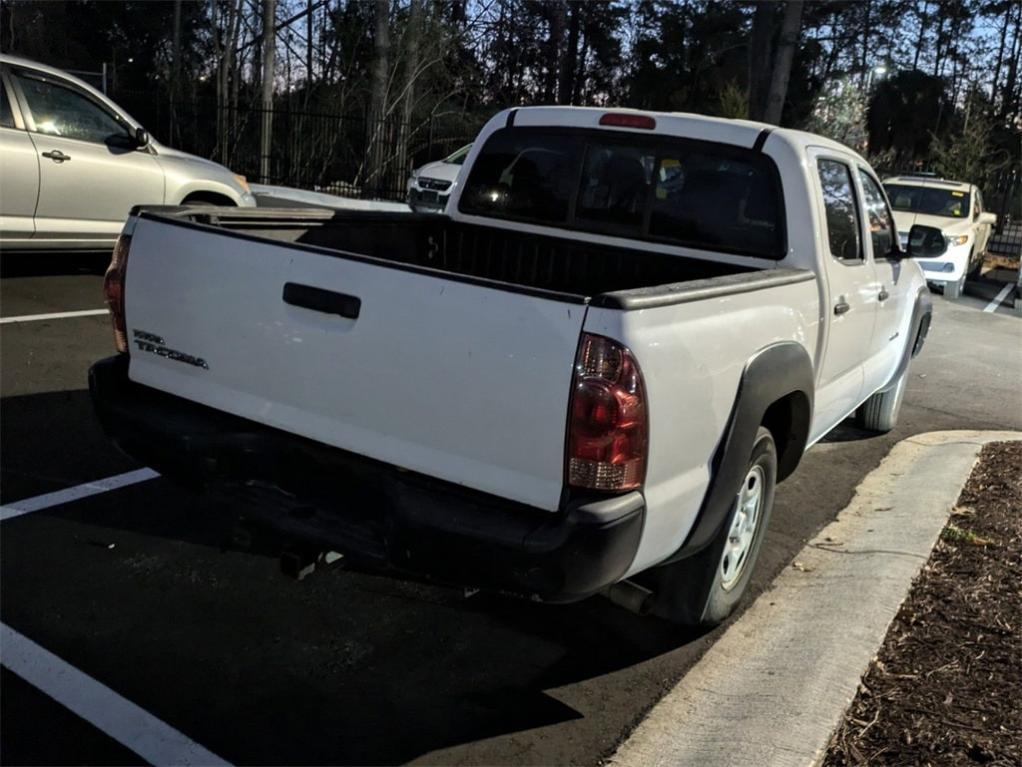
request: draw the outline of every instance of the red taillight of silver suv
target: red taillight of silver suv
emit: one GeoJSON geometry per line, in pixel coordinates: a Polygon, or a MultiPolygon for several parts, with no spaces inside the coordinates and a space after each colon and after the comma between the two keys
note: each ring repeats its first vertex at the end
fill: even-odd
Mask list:
{"type": "Polygon", "coordinates": [[[111,261],[104,278],[104,290],[105,300],[111,316],[116,349],[120,352],[128,352],[124,304],[124,291],[127,261],[131,240],[131,235],[121,235],[118,239],[114,248],[111,261]]]}
{"type": "Polygon", "coordinates": [[[590,334],[583,334],[575,366],[570,406],[567,447],[567,468],[568,484],[574,487],[608,491],[631,490],[641,486],[645,478],[648,447],[648,417],[644,384],[639,367],[628,348],[606,337],[590,334]]]}

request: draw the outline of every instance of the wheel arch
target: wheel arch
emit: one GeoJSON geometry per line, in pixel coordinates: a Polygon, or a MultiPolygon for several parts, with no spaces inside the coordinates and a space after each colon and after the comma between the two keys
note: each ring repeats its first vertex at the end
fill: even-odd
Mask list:
{"type": "Polygon", "coordinates": [[[210,190],[195,190],[185,195],[180,204],[184,205],[200,203],[222,206],[236,207],[237,203],[234,199],[223,193],[210,190]]]}
{"type": "Polygon", "coordinates": [[[695,554],[711,543],[726,520],[736,491],[743,478],[747,461],[761,425],[770,430],[778,452],[778,481],[790,475],[798,465],[807,443],[812,416],[814,388],[814,370],[808,351],[800,344],[790,340],[765,347],[748,360],[742,373],[732,410],[723,434],[712,459],[710,481],[694,525],[682,547],[663,563],[669,563],[695,554]]]}
{"type": "Polygon", "coordinates": [[[896,385],[899,379],[906,371],[912,359],[919,354],[925,342],[932,320],[932,307],[933,303],[928,289],[925,285],[918,289],[911,310],[906,338],[906,342],[898,365],[888,382],[877,391],[886,391],[896,385]]]}

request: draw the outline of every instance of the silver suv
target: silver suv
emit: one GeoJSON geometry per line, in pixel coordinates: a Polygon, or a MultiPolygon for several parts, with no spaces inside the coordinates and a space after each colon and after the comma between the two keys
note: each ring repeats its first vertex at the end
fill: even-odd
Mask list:
{"type": "Polygon", "coordinates": [[[242,206],[256,206],[245,178],[218,164],[159,144],[132,118],[94,87],[57,69],[13,56],[0,55],[0,247],[5,251],[30,250],[98,250],[112,247],[132,206],[140,204],[208,204],[242,206]]]}

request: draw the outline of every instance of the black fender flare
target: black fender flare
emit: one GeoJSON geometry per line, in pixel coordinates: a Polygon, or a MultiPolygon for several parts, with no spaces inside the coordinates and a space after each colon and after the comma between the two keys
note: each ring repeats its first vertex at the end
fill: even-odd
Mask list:
{"type": "Polygon", "coordinates": [[[763,348],[748,361],[741,376],[734,404],[722,437],[712,458],[710,481],[696,520],[686,540],[680,549],[661,564],[665,564],[685,558],[700,551],[712,542],[725,522],[745,473],[757,433],[771,405],[795,393],[798,405],[793,411],[789,431],[782,450],[778,444],[778,480],[788,476],[796,467],[805,449],[811,424],[815,375],[812,362],[806,349],[796,342],[786,341],[763,348]]]}
{"type": "Polygon", "coordinates": [[[918,355],[924,344],[930,327],[932,316],[932,299],[928,289],[924,286],[919,289],[915,299],[907,332],[908,333],[899,364],[891,379],[880,391],[886,391],[895,386],[898,380],[906,371],[912,359],[918,355]]]}

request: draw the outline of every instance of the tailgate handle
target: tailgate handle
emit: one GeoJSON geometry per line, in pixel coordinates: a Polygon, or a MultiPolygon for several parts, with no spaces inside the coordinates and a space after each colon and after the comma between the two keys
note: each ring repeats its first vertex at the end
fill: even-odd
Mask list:
{"type": "Polygon", "coordinates": [[[329,314],[334,314],[350,319],[357,319],[360,313],[361,301],[358,297],[311,286],[288,282],[284,285],[282,299],[287,304],[329,314]]]}

